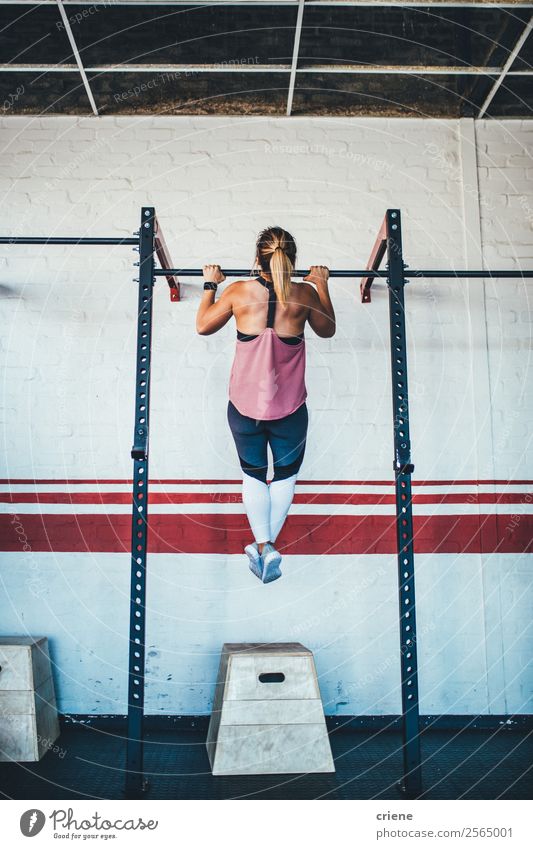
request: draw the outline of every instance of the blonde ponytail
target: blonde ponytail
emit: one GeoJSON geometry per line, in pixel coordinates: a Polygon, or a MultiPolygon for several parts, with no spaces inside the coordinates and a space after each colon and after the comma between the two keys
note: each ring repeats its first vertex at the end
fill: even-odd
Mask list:
{"type": "Polygon", "coordinates": [[[294,268],[288,256],[279,245],[275,249],[271,257],[270,264],[270,269],[273,281],[274,288],[278,299],[282,304],[286,304],[291,290],[291,278],[294,268]]]}
{"type": "Polygon", "coordinates": [[[269,272],[272,277],[274,289],[278,300],[283,304],[287,303],[291,289],[291,277],[294,271],[296,258],[296,244],[291,234],[279,227],[269,227],[261,232],[258,237],[256,246],[257,256],[262,271],[269,272]]]}

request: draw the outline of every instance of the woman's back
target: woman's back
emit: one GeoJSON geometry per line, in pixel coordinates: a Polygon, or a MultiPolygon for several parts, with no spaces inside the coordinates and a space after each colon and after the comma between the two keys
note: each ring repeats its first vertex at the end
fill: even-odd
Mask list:
{"type": "Polygon", "coordinates": [[[237,326],[238,339],[230,379],[229,392],[230,400],[241,414],[259,420],[280,419],[290,414],[303,404],[307,395],[305,383],[305,345],[303,334],[287,333],[285,328],[296,325],[296,316],[302,312],[302,303],[293,299],[289,290],[284,312],[284,326],[275,328],[276,318],[280,306],[273,284],[261,276],[256,281],[242,281],[243,285],[235,287],[242,292],[234,304],[234,314],[239,325],[236,310],[240,307],[246,312],[245,323],[250,327],[260,319],[264,325],[254,335],[251,328],[244,332],[237,326]],[[264,311],[263,299],[257,300],[255,289],[250,291],[250,284],[262,288],[266,296],[266,317],[264,311]]]}
{"type": "MultiPolygon", "coordinates": [[[[233,287],[233,299],[232,304],[237,330],[241,333],[249,335],[256,335],[262,332],[267,326],[268,303],[269,297],[268,289],[255,278],[248,280],[238,281],[233,287]]],[[[303,331],[310,312],[311,300],[309,292],[313,288],[305,282],[293,283],[286,304],[277,301],[273,328],[276,334],[281,337],[290,337],[299,336],[303,331]]]]}

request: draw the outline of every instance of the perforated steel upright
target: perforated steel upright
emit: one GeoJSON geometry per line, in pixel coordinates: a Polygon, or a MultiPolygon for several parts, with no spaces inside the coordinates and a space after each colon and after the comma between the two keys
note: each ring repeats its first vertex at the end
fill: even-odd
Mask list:
{"type": "Polygon", "coordinates": [[[415,466],[411,463],[408,394],[406,334],[404,299],[405,276],[402,249],[401,218],[400,209],[388,209],[385,217],[387,244],[389,306],[393,417],[395,490],[398,573],[403,747],[403,781],[400,788],[408,795],[415,795],[421,791],[421,775],[415,602],[413,530],[411,476],[415,466]]]}
{"type": "Polygon", "coordinates": [[[129,647],[128,710],[128,734],[126,764],[126,792],[130,797],[139,794],[145,787],[143,772],[143,729],[144,707],[146,599],[146,577],[148,533],[148,481],[149,418],[153,288],[154,282],[154,248],[155,208],[143,207],[141,211],[141,221],[139,233],[139,284],[137,326],[137,345],[134,436],[131,454],[133,461],[133,491],[129,647]]]}

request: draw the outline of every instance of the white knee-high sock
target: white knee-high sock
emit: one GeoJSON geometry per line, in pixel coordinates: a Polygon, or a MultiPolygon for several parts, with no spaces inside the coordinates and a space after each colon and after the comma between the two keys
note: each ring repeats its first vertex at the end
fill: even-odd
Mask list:
{"type": "Polygon", "coordinates": [[[243,502],[256,543],[267,542],[270,538],[270,516],[271,506],[269,488],[267,484],[243,472],[243,487],[242,494],[243,502]]]}
{"type": "Polygon", "coordinates": [[[280,480],[275,480],[270,483],[270,500],[271,504],[270,517],[270,540],[274,542],[280,531],[284,523],[293,499],[297,474],[288,478],[280,480]]]}

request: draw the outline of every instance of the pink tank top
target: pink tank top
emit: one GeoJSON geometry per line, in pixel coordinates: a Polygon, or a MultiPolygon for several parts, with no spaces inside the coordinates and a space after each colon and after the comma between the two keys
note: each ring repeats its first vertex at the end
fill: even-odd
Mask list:
{"type": "Polygon", "coordinates": [[[305,339],[295,344],[289,344],[281,340],[273,328],[277,298],[273,285],[260,276],[257,280],[269,290],[267,327],[255,338],[248,341],[237,340],[235,354],[230,376],[229,389],[229,398],[240,413],[258,420],[272,420],[284,417],[295,411],[305,400],[307,396],[305,381],[305,339]]]}

